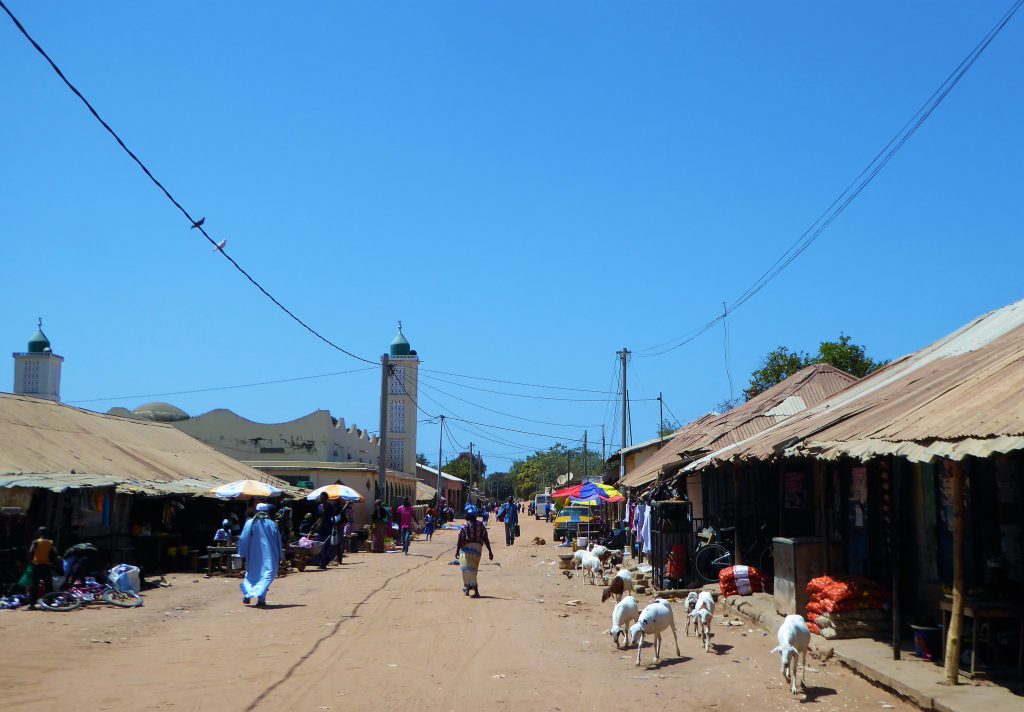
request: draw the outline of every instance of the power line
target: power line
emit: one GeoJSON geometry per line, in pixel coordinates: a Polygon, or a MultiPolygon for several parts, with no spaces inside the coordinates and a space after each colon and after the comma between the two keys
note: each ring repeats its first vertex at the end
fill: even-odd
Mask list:
{"type": "Polygon", "coordinates": [[[230,264],[275,305],[308,332],[331,347],[355,359],[370,364],[379,363],[358,355],[342,347],[316,330],[277,299],[226,252],[222,244],[212,238],[203,226],[204,218],[197,219],[192,216],[127,145],[84,96],[70,81],[63,72],[44,50],[32,37],[3,1],[0,0],[0,6],[10,18],[21,33],[47,62],[63,82],[82,102],[94,117],[162,193],[188,220],[191,227],[197,229],[207,240],[230,264]]]}
{"type": "MultiPolygon", "coordinates": [[[[468,389],[495,394],[529,399],[557,401],[589,403],[594,402],[605,403],[611,398],[574,398],[551,396],[545,396],[507,392],[479,387],[439,378],[431,376],[426,379],[432,381],[445,383],[468,389]]],[[[656,398],[640,398],[638,399],[633,399],[635,402],[656,400],[656,398]]],[[[425,377],[421,376],[421,380],[425,377]]]]}
{"type": "Polygon", "coordinates": [[[374,366],[364,368],[306,376],[243,384],[193,389],[169,392],[130,395],[113,397],[84,399],[68,401],[69,404],[76,404],[119,400],[119,401],[136,399],[200,393],[246,388],[330,377],[375,370],[374,366]]]}
{"type": "Polygon", "coordinates": [[[500,415],[511,418],[528,422],[559,427],[583,428],[594,427],[599,427],[601,424],[583,424],[583,425],[559,423],[539,420],[516,415],[490,408],[459,397],[449,393],[429,384],[420,382],[420,385],[449,397],[478,408],[500,415]]]}
{"type": "Polygon", "coordinates": [[[420,369],[421,372],[434,373],[468,379],[492,382],[529,387],[576,392],[593,393],[608,395],[606,391],[599,390],[539,384],[492,378],[482,377],[430,369],[420,369]]]}
{"type": "Polygon", "coordinates": [[[730,335],[728,319],[726,317],[728,312],[725,301],[723,303],[723,352],[725,367],[729,388],[729,400],[732,401],[734,397],[734,388],[733,379],[731,371],[730,358],[730,335]]]}
{"type": "Polygon", "coordinates": [[[725,313],[713,319],[698,329],[658,345],[643,350],[651,353],[640,354],[645,357],[660,356],[680,348],[705,332],[721,319],[747,302],[772,281],[805,251],[846,209],[867,187],[903,146],[934,112],[1020,8],[1024,0],[1016,0],[1004,15],[975,46],[892,138],[861,171],[858,175],[786,251],[726,309],[725,313]]]}

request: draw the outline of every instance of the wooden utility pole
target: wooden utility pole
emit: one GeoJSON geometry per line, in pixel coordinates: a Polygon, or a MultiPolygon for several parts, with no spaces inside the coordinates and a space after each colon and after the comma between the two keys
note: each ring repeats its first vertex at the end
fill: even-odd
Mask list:
{"type": "Polygon", "coordinates": [[[588,476],[587,447],[588,449],[588,431],[585,430],[583,445],[583,480],[586,481],[588,476]]]}
{"type": "Polygon", "coordinates": [[[471,441],[469,444],[469,488],[471,493],[473,489],[473,475],[474,471],[473,450],[474,445],[471,441]]]}
{"type": "Polygon", "coordinates": [[[664,428],[663,405],[663,396],[660,391],[658,396],[659,408],[659,424],[658,428],[659,436],[659,449],[664,446],[664,428]]]}
{"type": "Polygon", "coordinates": [[[381,358],[381,375],[380,412],[379,455],[378,498],[385,500],[386,485],[388,414],[388,391],[390,370],[388,354],[384,354],[381,358]]]}
{"type": "Polygon", "coordinates": [[[952,475],[953,543],[953,582],[951,615],[946,644],[945,664],[945,683],[952,685],[958,684],[962,621],[964,605],[964,565],[963,561],[964,539],[964,517],[963,476],[962,463],[958,461],[946,461],[952,475]]]}
{"type": "Polygon", "coordinates": [[[607,458],[606,451],[606,444],[605,429],[602,423],[601,429],[602,451],[602,462],[606,463],[607,458]]]}
{"type": "Polygon", "coordinates": [[[628,402],[627,375],[627,363],[630,352],[625,346],[621,351],[616,353],[621,357],[621,416],[622,420],[621,427],[621,439],[619,475],[621,480],[625,475],[625,455],[624,451],[627,446],[627,430],[628,424],[627,420],[628,402]]]}
{"type": "Polygon", "coordinates": [[[440,415],[439,418],[440,422],[439,433],[439,453],[437,467],[437,488],[436,492],[438,512],[441,508],[442,489],[441,491],[441,471],[443,459],[443,447],[444,415],[440,415]]]}

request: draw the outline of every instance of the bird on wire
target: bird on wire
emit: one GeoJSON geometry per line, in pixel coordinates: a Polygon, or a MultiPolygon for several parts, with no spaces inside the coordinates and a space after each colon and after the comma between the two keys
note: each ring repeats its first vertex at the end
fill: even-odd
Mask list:
{"type": "Polygon", "coordinates": [[[215,253],[217,251],[223,251],[223,250],[227,243],[227,239],[225,239],[216,244],[216,245],[214,249],[215,253]]]}
{"type": "Polygon", "coordinates": [[[196,221],[195,221],[191,227],[191,229],[194,229],[202,227],[205,222],[205,217],[203,217],[196,221]]]}

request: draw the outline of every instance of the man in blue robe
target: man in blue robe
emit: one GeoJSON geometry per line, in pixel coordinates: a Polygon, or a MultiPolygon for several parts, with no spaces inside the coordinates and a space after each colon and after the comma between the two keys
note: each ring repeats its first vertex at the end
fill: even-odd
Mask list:
{"type": "Polygon", "coordinates": [[[240,585],[243,595],[242,604],[249,604],[251,598],[257,598],[257,607],[264,607],[266,603],[266,593],[277,574],[282,551],[282,546],[278,527],[271,515],[273,507],[265,502],[257,505],[255,517],[246,521],[237,545],[238,553],[243,560],[246,574],[240,585]]]}

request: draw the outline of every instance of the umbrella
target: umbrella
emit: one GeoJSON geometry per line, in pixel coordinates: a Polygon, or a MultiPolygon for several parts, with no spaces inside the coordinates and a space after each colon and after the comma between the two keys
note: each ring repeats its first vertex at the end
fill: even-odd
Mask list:
{"type": "Polygon", "coordinates": [[[268,498],[283,494],[283,490],[263,482],[255,480],[244,479],[236,481],[211,489],[210,492],[219,498],[226,499],[250,499],[255,497],[268,498]]]}
{"type": "Polygon", "coordinates": [[[340,484],[335,483],[318,488],[305,497],[308,500],[315,500],[319,499],[321,493],[326,493],[329,499],[340,499],[353,502],[365,500],[360,494],[350,487],[340,484]]]}

